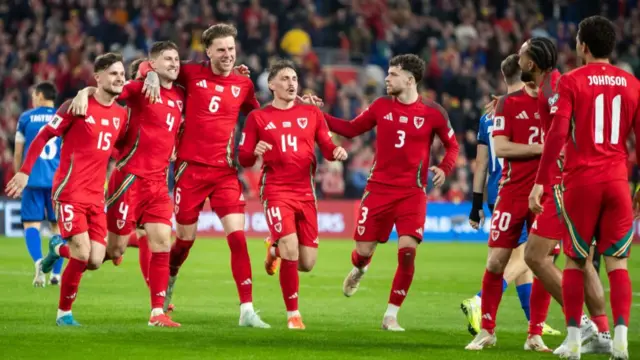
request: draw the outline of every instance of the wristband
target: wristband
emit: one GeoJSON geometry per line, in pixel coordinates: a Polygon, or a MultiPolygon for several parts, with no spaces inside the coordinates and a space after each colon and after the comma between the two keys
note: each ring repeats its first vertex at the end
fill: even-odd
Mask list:
{"type": "Polygon", "coordinates": [[[478,193],[474,192],[473,194],[472,207],[475,209],[482,209],[483,207],[483,201],[484,197],[483,193],[478,193]]]}

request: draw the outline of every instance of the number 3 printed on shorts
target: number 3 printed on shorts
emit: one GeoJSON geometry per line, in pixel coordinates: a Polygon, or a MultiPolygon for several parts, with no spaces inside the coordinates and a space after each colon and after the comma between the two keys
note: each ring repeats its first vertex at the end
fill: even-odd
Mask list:
{"type": "Polygon", "coordinates": [[[369,209],[365,206],[362,206],[361,209],[361,218],[358,222],[359,224],[363,224],[366,222],[369,209]]]}
{"type": "Polygon", "coordinates": [[[494,213],[491,222],[491,229],[494,230],[497,228],[500,231],[506,231],[509,227],[511,219],[511,214],[507,212],[494,211],[494,213]],[[497,220],[497,225],[496,223],[497,220]]]}

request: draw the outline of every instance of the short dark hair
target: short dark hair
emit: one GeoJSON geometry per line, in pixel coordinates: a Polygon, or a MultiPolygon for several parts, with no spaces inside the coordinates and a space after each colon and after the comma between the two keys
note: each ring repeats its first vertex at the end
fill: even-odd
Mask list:
{"type": "Polygon", "coordinates": [[[238,31],[234,25],[221,23],[222,24],[217,24],[210,27],[203,32],[201,39],[205,47],[208,48],[212,44],[214,40],[218,38],[222,38],[231,36],[235,39],[237,37],[238,31]]]}
{"type": "Polygon", "coordinates": [[[529,46],[527,52],[528,54],[539,69],[543,71],[547,71],[555,68],[557,61],[557,50],[555,45],[551,39],[544,37],[534,37],[529,40],[529,46]]]}
{"type": "Polygon", "coordinates": [[[511,54],[501,62],[501,71],[506,81],[507,85],[511,85],[520,81],[521,71],[518,63],[519,57],[515,54],[511,54]]]}
{"type": "Polygon", "coordinates": [[[141,64],[143,62],[147,60],[146,58],[141,58],[134,60],[129,66],[129,77],[132,81],[136,79],[136,75],[141,64]]]}
{"type": "Polygon", "coordinates": [[[616,30],[614,24],[606,18],[601,16],[591,16],[581,21],[578,26],[578,38],[579,42],[584,43],[587,47],[594,58],[599,59],[609,58],[614,50],[616,43],[616,30]]]}
{"type": "Polygon", "coordinates": [[[270,65],[268,72],[268,82],[269,82],[279,74],[282,70],[287,69],[291,69],[295,71],[296,71],[295,65],[292,61],[281,59],[283,60],[277,60],[270,65]]]}
{"type": "Polygon", "coordinates": [[[412,54],[404,54],[395,56],[389,61],[389,67],[395,66],[399,67],[404,70],[410,72],[415,79],[417,84],[421,81],[425,72],[426,65],[424,61],[416,55],[412,54]]]}
{"type": "Polygon", "coordinates": [[[154,58],[160,55],[163,51],[168,50],[174,50],[178,51],[178,46],[174,43],[170,41],[159,41],[153,43],[149,51],[150,57],[154,57],[154,58]]]}
{"type": "Polygon", "coordinates": [[[118,62],[123,62],[123,58],[121,54],[117,53],[106,53],[99,56],[95,59],[94,64],[94,72],[97,73],[104,70],[108,68],[112,65],[118,62]]]}
{"type": "Polygon", "coordinates": [[[37,84],[34,89],[35,94],[42,94],[43,98],[46,100],[53,101],[56,99],[57,95],[57,90],[54,84],[50,82],[46,81],[37,84]]]}

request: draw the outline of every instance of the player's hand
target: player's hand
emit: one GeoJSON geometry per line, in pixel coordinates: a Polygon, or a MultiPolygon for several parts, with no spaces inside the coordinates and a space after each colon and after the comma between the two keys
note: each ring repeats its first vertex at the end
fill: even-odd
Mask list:
{"type": "Polygon", "coordinates": [[[339,146],[334,149],[333,154],[334,159],[340,161],[344,161],[348,158],[348,154],[346,150],[343,147],[339,146]]]}
{"type": "Polygon", "coordinates": [[[491,101],[484,106],[484,109],[485,113],[493,114],[495,111],[497,104],[501,97],[502,96],[491,95],[491,101]]]}
{"type": "Polygon", "coordinates": [[[15,198],[19,197],[26,186],[28,181],[29,177],[28,175],[22,172],[17,172],[14,176],[7,184],[5,189],[5,193],[10,197],[15,198]]]}
{"type": "Polygon", "coordinates": [[[483,209],[472,209],[469,218],[469,222],[472,228],[476,230],[477,230],[482,227],[483,227],[485,219],[484,213],[483,209]]]}
{"type": "Polygon", "coordinates": [[[249,77],[251,72],[250,71],[250,70],[246,65],[242,64],[234,67],[234,71],[239,75],[249,77]]]}
{"type": "Polygon", "coordinates": [[[145,97],[149,99],[150,103],[155,103],[160,97],[160,83],[158,75],[155,71],[152,71],[147,74],[142,90],[145,97]]]}
{"type": "Polygon", "coordinates": [[[177,158],[177,152],[175,147],[174,146],[171,157],[170,158],[170,162],[175,162],[177,158]]]}
{"type": "Polygon", "coordinates": [[[535,184],[532,189],[529,196],[528,200],[529,204],[529,209],[535,214],[540,214],[543,212],[543,208],[541,204],[541,198],[543,194],[544,189],[543,185],[535,184]]]}
{"type": "Polygon", "coordinates": [[[544,146],[543,144],[532,144],[530,145],[531,147],[534,155],[538,156],[542,155],[544,146]]]}
{"type": "Polygon", "coordinates": [[[76,116],[86,116],[86,113],[88,106],[89,93],[84,89],[79,91],[70,104],[66,112],[76,116]]]}
{"type": "Polygon", "coordinates": [[[264,154],[265,152],[272,149],[272,145],[269,144],[263,141],[259,141],[254,151],[254,155],[259,156],[265,155],[264,154]]]}
{"type": "Polygon", "coordinates": [[[297,97],[297,100],[302,103],[306,104],[313,105],[321,109],[324,105],[323,99],[315,95],[307,94],[305,94],[305,95],[297,97]]]}
{"type": "Polygon", "coordinates": [[[443,170],[436,166],[433,166],[428,169],[434,172],[433,180],[433,186],[437,188],[443,185],[445,181],[446,176],[443,170]]]}

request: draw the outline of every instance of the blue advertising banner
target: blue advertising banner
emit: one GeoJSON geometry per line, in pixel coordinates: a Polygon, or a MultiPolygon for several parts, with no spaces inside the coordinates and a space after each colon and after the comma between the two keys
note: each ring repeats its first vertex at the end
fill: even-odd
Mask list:
{"type": "MultiPolygon", "coordinates": [[[[486,242],[489,236],[490,224],[490,214],[486,205],[484,211],[486,218],[483,228],[475,231],[469,224],[468,218],[471,208],[471,202],[463,202],[458,204],[450,203],[429,203],[427,206],[427,212],[425,221],[423,237],[424,241],[453,241],[476,242],[486,242]]],[[[390,240],[397,240],[398,236],[395,226],[390,236],[390,240]]]]}

